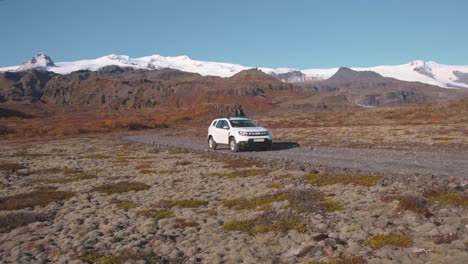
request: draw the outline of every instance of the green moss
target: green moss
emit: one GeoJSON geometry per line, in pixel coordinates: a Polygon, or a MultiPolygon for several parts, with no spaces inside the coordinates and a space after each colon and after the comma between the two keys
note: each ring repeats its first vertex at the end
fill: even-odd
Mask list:
{"type": "Polygon", "coordinates": [[[142,217],[158,219],[172,218],[175,216],[171,211],[165,210],[151,209],[146,210],[137,212],[137,215],[142,217]]]}
{"type": "Polygon", "coordinates": [[[380,177],[379,176],[361,175],[323,175],[316,173],[311,173],[305,176],[304,183],[318,186],[322,186],[338,184],[349,184],[353,183],[357,185],[367,186],[371,186],[375,184],[379,181],[380,177]]]}
{"type": "Polygon", "coordinates": [[[376,249],[380,249],[382,247],[386,245],[392,245],[406,248],[412,246],[413,240],[412,242],[412,238],[409,235],[405,234],[392,234],[388,235],[380,234],[376,234],[368,239],[368,244],[374,248],[376,249]]]}
{"type": "Polygon", "coordinates": [[[80,157],[83,159],[106,159],[111,158],[111,156],[102,154],[89,154],[91,155],[86,155],[80,157]]]}
{"type": "Polygon", "coordinates": [[[446,205],[463,206],[465,207],[468,206],[468,196],[459,193],[454,191],[446,191],[448,192],[441,193],[430,197],[429,199],[434,202],[434,201],[439,202],[446,205]]]}
{"type": "Polygon", "coordinates": [[[290,215],[292,214],[286,215],[266,214],[255,219],[249,220],[235,221],[227,222],[223,225],[223,229],[229,231],[238,231],[245,232],[251,235],[255,235],[260,233],[273,232],[286,232],[290,230],[296,230],[299,232],[305,232],[305,226],[303,222],[299,220],[296,216],[290,215]]]}
{"type": "Polygon", "coordinates": [[[151,187],[143,183],[137,182],[130,182],[126,181],[124,182],[120,182],[112,184],[105,184],[91,189],[91,191],[96,191],[105,193],[109,195],[112,194],[119,193],[123,193],[133,191],[138,191],[147,190],[151,187]]]}
{"type": "Polygon", "coordinates": [[[231,172],[225,173],[213,173],[209,175],[225,177],[230,178],[240,178],[249,177],[253,176],[266,175],[271,172],[272,172],[272,170],[264,169],[245,169],[241,170],[236,170],[231,172]]]}

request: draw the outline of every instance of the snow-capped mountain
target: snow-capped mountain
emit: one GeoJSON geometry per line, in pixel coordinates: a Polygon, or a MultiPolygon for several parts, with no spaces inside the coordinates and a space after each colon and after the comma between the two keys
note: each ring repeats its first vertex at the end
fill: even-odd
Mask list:
{"type": "Polygon", "coordinates": [[[46,53],[40,52],[42,53],[39,53],[31,59],[31,60],[24,63],[19,67],[18,67],[17,71],[21,71],[30,69],[34,68],[37,69],[46,70],[51,67],[56,67],[56,66],[50,57],[45,54],[46,53]]]}
{"type": "MultiPolygon", "coordinates": [[[[198,73],[205,76],[208,75],[224,77],[229,77],[243,70],[254,68],[237,64],[193,60],[186,56],[166,57],[158,55],[154,55],[137,58],[131,58],[125,55],[117,55],[113,54],[102,57],[96,59],[54,63],[45,53],[40,53],[21,66],[16,66],[0,68],[0,71],[20,71],[35,68],[51,71],[60,74],[65,74],[79,70],[90,70],[95,71],[104,66],[115,65],[122,67],[130,67],[138,69],[152,69],[171,68],[189,72],[198,73]]],[[[365,68],[351,67],[350,68],[357,71],[373,71],[385,77],[391,77],[405,81],[415,81],[447,88],[468,88],[468,65],[459,65],[461,66],[439,64],[432,61],[427,62],[418,60],[406,64],[390,66],[378,66],[365,68]]],[[[269,74],[282,81],[294,83],[323,80],[327,79],[337,72],[339,68],[318,69],[270,68],[260,67],[258,68],[264,72],[269,74]]]]}

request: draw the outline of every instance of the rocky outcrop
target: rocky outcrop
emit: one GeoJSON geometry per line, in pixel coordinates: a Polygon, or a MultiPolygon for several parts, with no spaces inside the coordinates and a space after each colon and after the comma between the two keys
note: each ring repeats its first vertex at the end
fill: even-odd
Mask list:
{"type": "Polygon", "coordinates": [[[214,114],[217,117],[244,117],[246,116],[243,110],[241,105],[233,104],[209,104],[210,112],[214,114]]]}
{"type": "Polygon", "coordinates": [[[379,74],[375,72],[369,71],[355,71],[349,68],[345,67],[340,67],[338,71],[332,76],[327,80],[330,81],[337,81],[341,82],[348,81],[362,80],[371,79],[384,79],[384,77],[379,74]]]}

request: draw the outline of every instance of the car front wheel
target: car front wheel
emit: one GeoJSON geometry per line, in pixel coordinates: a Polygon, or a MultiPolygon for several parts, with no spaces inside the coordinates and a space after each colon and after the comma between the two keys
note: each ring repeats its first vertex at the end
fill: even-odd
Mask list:
{"type": "Polygon", "coordinates": [[[208,145],[209,149],[216,150],[217,145],[215,141],[214,141],[212,137],[210,137],[208,141],[208,145]]]}
{"type": "Polygon", "coordinates": [[[239,150],[239,148],[236,141],[234,137],[231,137],[229,141],[230,150],[233,152],[238,152],[239,150]]]}

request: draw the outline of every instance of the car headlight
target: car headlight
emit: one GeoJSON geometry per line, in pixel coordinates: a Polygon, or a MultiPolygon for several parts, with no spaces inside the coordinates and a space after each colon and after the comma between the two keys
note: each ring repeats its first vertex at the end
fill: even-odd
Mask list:
{"type": "Polygon", "coordinates": [[[248,136],[248,132],[244,131],[239,131],[238,133],[242,136],[248,136]]]}

